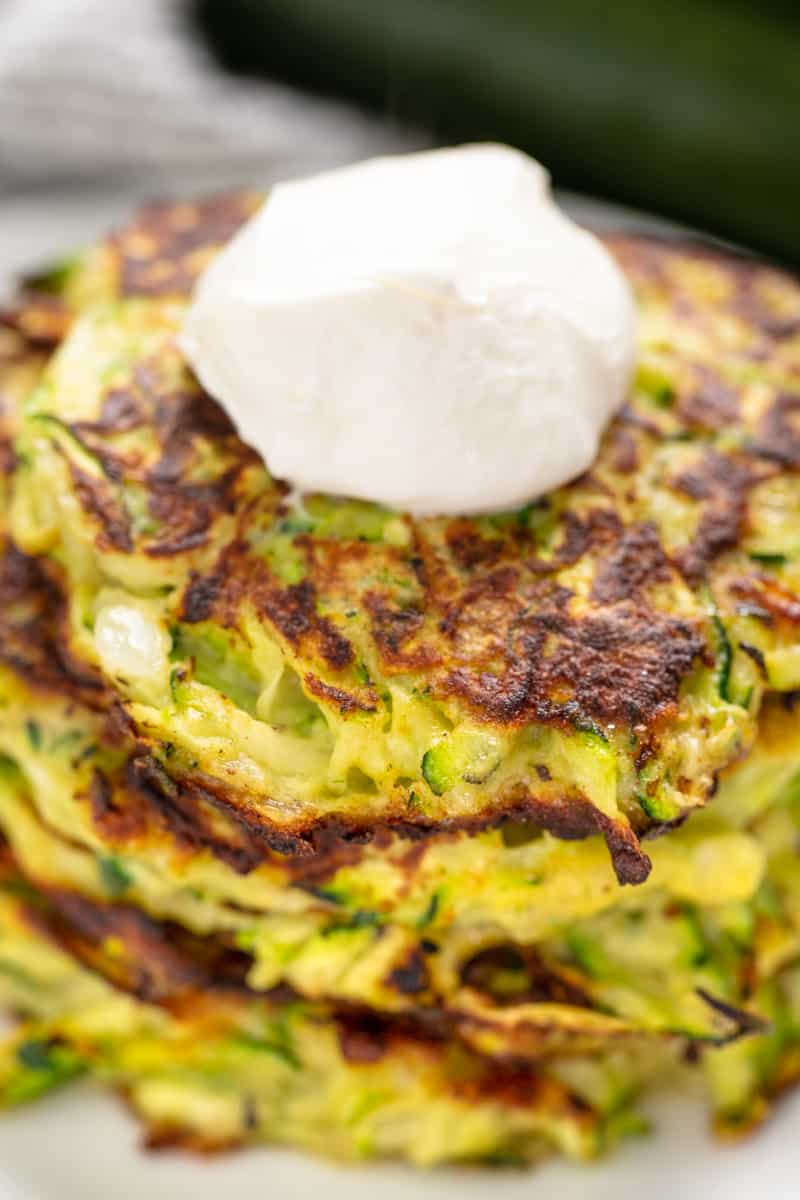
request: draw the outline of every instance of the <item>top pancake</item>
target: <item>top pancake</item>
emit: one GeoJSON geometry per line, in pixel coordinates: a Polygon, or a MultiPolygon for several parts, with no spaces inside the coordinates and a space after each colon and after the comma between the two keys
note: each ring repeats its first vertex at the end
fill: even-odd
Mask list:
{"type": "Polygon", "coordinates": [[[199,785],[238,812],[283,853],[312,853],[319,837],[362,838],[388,827],[413,836],[525,819],[568,838],[603,833],[622,882],[643,880],[649,867],[640,836],[680,820],[713,793],[716,774],[752,744],[763,694],[800,688],[800,475],[800,288],[793,278],[765,265],[696,246],[620,236],[607,239],[636,292],[640,314],[640,362],[628,405],[609,429],[591,472],[522,510],[492,517],[422,520],[339,497],[305,497],[297,507],[193,379],[174,341],[195,277],[259,201],[250,194],[148,209],[91,255],[66,289],[76,320],[27,405],[20,440],[11,527],[21,550],[41,557],[63,604],[68,655],[87,669],[101,672],[93,625],[104,606],[129,604],[165,634],[165,657],[148,678],[106,678],[135,734],[171,778],[199,785]]]}

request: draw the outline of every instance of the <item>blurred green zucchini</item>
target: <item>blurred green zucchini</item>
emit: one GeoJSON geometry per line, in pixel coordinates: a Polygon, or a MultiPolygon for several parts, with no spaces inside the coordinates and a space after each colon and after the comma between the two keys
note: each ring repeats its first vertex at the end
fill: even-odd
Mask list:
{"type": "Polygon", "coordinates": [[[626,202],[696,225],[800,264],[800,4],[773,0],[565,0],[543,4],[532,0],[192,0],[195,16],[224,64],[237,71],[272,75],[320,91],[345,96],[398,120],[421,122],[443,140],[492,138],[518,144],[546,162],[558,184],[626,202]]]}

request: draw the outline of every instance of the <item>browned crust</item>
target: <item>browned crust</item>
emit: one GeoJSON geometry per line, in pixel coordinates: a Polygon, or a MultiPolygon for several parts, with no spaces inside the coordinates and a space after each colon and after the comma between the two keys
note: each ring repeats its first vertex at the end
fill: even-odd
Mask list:
{"type": "Polygon", "coordinates": [[[72,315],[66,305],[58,296],[36,291],[25,291],[18,297],[13,306],[0,310],[0,325],[20,334],[29,349],[37,351],[51,351],[62,341],[69,331],[72,320],[72,315]]]}
{"type": "Polygon", "coordinates": [[[69,324],[69,315],[57,297],[31,292],[27,292],[18,297],[12,308],[0,309],[0,476],[11,477],[16,466],[14,443],[19,421],[22,401],[43,368],[49,355],[67,331],[69,324]]]}
{"type": "MultiPolygon", "coordinates": [[[[155,1153],[180,1151],[187,1154],[210,1158],[242,1149],[246,1143],[245,1132],[237,1136],[227,1136],[215,1135],[209,1132],[164,1122],[147,1122],[142,1145],[145,1151],[155,1153]]],[[[123,1094],[122,1098],[128,1105],[136,1116],[144,1120],[144,1115],[137,1109],[130,1096],[123,1094]]]]}
{"type": "Polygon", "coordinates": [[[219,569],[212,573],[202,575],[196,572],[193,573],[183,595],[181,616],[183,620],[190,624],[203,622],[209,619],[214,609],[215,604],[222,588],[225,573],[219,569]]]}
{"type": "MultiPolygon", "coordinates": [[[[681,681],[707,647],[701,630],[686,620],[672,618],[645,606],[627,603],[575,619],[568,612],[569,593],[555,587],[543,593],[535,610],[510,623],[506,616],[502,668],[494,674],[459,666],[449,672],[439,686],[444,694],[457,696],[495,723],[520,725],[532,721],[576,726],[593,722],[647,726],[676,703],[681,681]]],[[[450,638],[457,648],[460,636],[466,638],[480,608],[480,599],[472,596],[451,619],[450,638]]]]}
{"type": "Polygon", "coordinates": [[[628,527],[622,534],[610,554],[601,562],[592,587],[592,600],[601,604],[614,604],[642,596],[652,584],[669,582],[671,575],[667,558],[660,541],[657,529],[652,523],[640,523],[628,527]]]}
{"type": "Polygon", "coordinates": [[[409,643],[421,629],[424,623],[424,613],[417,608],[397,608],[391,605],[385,596],[376,592],[367,592],[364,598],[365,607],[371,619],[371,629],[373,637],[385,662],[396,668],[421,669],[438,662],[440,655],[433,649],[415,647],[413,651],[408,650],[409,643]]]}
{"type": "Polygon", "coordinates": [[[76,421],[68,427],[71,434],[101,466],[103,475],[90,474],[70,460],[69,467],[75,489],[83,507],[100,526],[96,542],[101,549],[130,554],[139,548],[153,558],[170,558],[204,546],[219,515],[234,511],[243,472],[258,462],[256,454],[237,439],[232,424],[222,409],[187,377],[177,388],[161,362],[145,360],[136,367],[129,385],[110,389],[105,396],[97,421],[76,421]],[[132,519],[119,498],[119,483],[133,483],[144,489],[155,531],[136,538],[132,519]],[[229,465],[209,482],[192,478],[199,443],[211,441],[223,450],[229,465]],[[141,463],[138,456],[115,449],[115,437],[139,429],[152,430],[158,453],[153,462],[141,463]]]}
{"type": "Polygon", "coordinates": [[[254,596],[256,605],[269,619],[290,644],[299,648],[308,640],[312,641],[325,662],[334,669],[341,669],[351,664],[354,658],[352,645],[329,619],[318,614],[316,604],[317,599],[315,585],[308,579],[286,588],[271,586],[254,596]]]}
{"type": "Polygon", "coordinates": [[[160,762],[144,750],[134,751],[120,776],[110,777],[98,770],[85,798],[99,833],[110,844],[120,849],[155,830],[166,831],[176,846],[190,852],[206,849],[240,873],[249,873],[274,854],[295,883],[315,890],[343,866],[358,863],[366,845],[385,847],[397,836],[412,842],[408,866],[410,871],[430,840],[476,834],[522,820],[570,841],[598,834],[606,839],[621,883],[639,883],[649,874],[650,862],[631,828],[598,812],[588,800],[576,793],[561,797],[550,794],[545,800],[519,788],[491,810],[468,817],[433,820],[411,813],[400,803],[380,820],[349,819],[339,814],[323,816],[301,815],[291,824],[276,826],[248,796],[238,797],[214,779],[183,774],[173,779],[160,762]]]}
{"type": "Polygon", "coordinates": [[[503,551],[503,541],[498,538],[487,538],[481,535],[472,522],[465,519],[451,521],[445,532],[446,542],[455,562],[464,570],[468,571],[479,565],[491,565],[497,561],[503,551]]]}
{"type": "Polygon", "coordinates": [[[352,693],[324,682],[311,672],[307,672],[304,676],[305,685],[312,695],[332,703],[345,715],[357,712],[374,713],[377,709],[377,703],[362,700],[352,693]]]}
{"type": "Polygon", "coordinates": [[[496,945],[475,955],[461,968],[461,978],[468,987],[488,996],[498,1003],[534,1003],[538,1002],[563,1004],[575,1007],[591,1007],[591,1001],[583,989],[562,969],[559,974],[544,962],[534,946],[496,945]],[[515,992],[511,1000],[495,994],[493,979],[496,971],[510,969],[525,977],[526,986],[515,992]]]}
{"type": "Polygon", "coordinates": [[[432,819],[410,809],[401,799],[383,809],[379,819],[367,813],[357,817],[341,814],[300,814],[292,821],[278,826],[265,819],[261,804],[246,795],[238,795],[217,780],[187,771],[181,778],[181,785],[198,786],[235,811],[237,818],[275,853],[285,859],[296,881],[316,886],[343,863],[353,861],[353,847],[372,843],[383,844],[392,837],[416,840],[460,834],[473,835],[524,820],[564,840],[579,840],[599,833],[606,841],[620,883],[639,884],[648,876],[652,864],[631,827],[622,817],[617,822],[595,808],[589,799],[579,793],[537,796],[520,787],[496,799],[489,808],[469,816],[432,819]]]}
{"type": "Polygon", "coordinates": [[[413,948],[404,962],[392,970],[387,981],[388,985],[396,990],[401,994],[407,996],[415,996],[428,991],[430,984],[430,976],[424,956],[419,949],[413,948]]]}
{"type": "Polygon", "coordinates": [[[787,468],[800,468],[800,394],[782,392],[777,395],[760,422],[754,446],[756,452],[787,468]]]}
{"type": "Polygon", "coordinates": [[[694,536],[688,546],[677,555],[678,565],[689,582],[696,586],[703,580],[712,562],[723,552],[736,546],[741,540],[746,515],[749,491],[763,475],[752,462],[711,449],[704,453],[699,462],[674,478],[671,484],[675,489],[702,503],[701,516],[694,536]]]}
{"type": "Polygon", "coordinates": [[[120,814],[109,815],[110,805],[91,802],[99,827],[121,843],[143,831],[138,822],[149,807],[181,846],[205,848],[244,874],[258,867],[270,851],[277,855],[295,882],[315,889],[344,866],[358,863],[366,845],[385,846],[394,838],[406,838],[423,848],[428,840],[476,834],[524,820],[564,840],[577,840],[599,833],[607,842],[621,883],[640,883],[649,875],[650,863],[631,828],[598,812],[585,796],[538,798],[519,789],[492,810],[468,817],[446,817],[436,822],[422,816],[410,817],[407,806],[399,804],[379,821],[337,815],[297,817],[293,823],[276,827],[248,797],[239,798],[212,779],[171,778],[158,762],[147,753],[134,755],[127,769],[135,796],[115,800],[120,814]],[[218,812],[219,820],[212,824],[203,817],[207,805],[218,812]],[[130,804],[133,815],[126,816],[130,804]]]}
{"type": "Polygon", "coordinates": [[[385,1030],[382,1026],[371,1023],[350,1021],[345,1019],[340,1025],[339,1036],[340,1049],[343,1057],[347,1062],[357,1065],[373,1064],[382,1060],[385,1056],[388,1049],[385,1030]]]}
{"type": "Polygon", "coordinates": [[[134,550],[130,519],[118,499],[115,489],[110,486],[107,479],[93,475],[79,467],[75,462],[68,460],[69,470],[75,492],[85,512],[91,515],[100,527],[96,541],[100,550],[130,553],[134,550]]]}
{"type": "Polygon", "coordinates": [[[253,192],[241,191],[185,202],[166,202],[150,204],[140,209],[135,220],[111,238],[109,243],[118,263],[120,293],[124,296],[149,296],[184,295],[191,291],[197,279],[217,250],[228,241],[263,202],[263,197],[253,192]]]}
{"type": "Polygon", "coordinates": [[[235,808],[223,803],[207,789],[190,784],[179,787],[150,756],[135,753],[127,763],[124,778],[113,788],[106,777],[97,774],[89,797],[94,821],[100,831],[119,845],[146,833],[150,826],[166,831],[177,846],[191,853],[206,849],[239,874],[247,874],[257,868],[270,855],[266,840],[240,819],[235,808]]]}
{"type": "Polygon", "coordinates": [[[729,590],[736,601],[747,606],[747,610],[754,615],[760,615],[761,619],[770,624],[776,622],[790,627],[800,624],[800,598],[775,580],[762,576],[734,578],[729,585],[729,590]]]}
{"type": "Polygon", "coordinates": [[[613,424],[607,436],[611,451],[613,468],[620,474],[626,476],[631,475],[637,470],[640,461],[638,443],[631,430],[625,427],[623,417],[617,422],[613,424]]]}
{"type": "Polygon", "coordinates": [[[65,614],[60,590],[41,563],[23,554],[12,544],[4,543],[0,551],[0,660],[31,687],[73,699],[93,709],[110,707],[111,698],[101,678],[85,664],[76,662],[69,653],[65,625],[65,614]]]}
{"type": "Polygon", "coordinates": [[[692,370],[693,384],[679,393],[677,404],[677,413],[687,427],[716,432],[724,430],[735,424],[740,418],[740,398],[737,390],[704,365],[695,365],[692,370]]]}
{"type": "MultiPolygon", "coordinates": [[[[279,634],[297,651],[310,657],[317,655],[333,670],[341,671],[351,665],[355,657],[352,645],[332,621],[318,613],[316,588],[310,579],[284,588],[271,574],[266,563],[249,556],[246,545],[237,542],[227,547],[210,573],[193,575],[184,593],[180,617],[189,624],[212,619],[227,627],[235,626],[242,603],[247,600],[259,614],[267,618],[279,634]]],[[[357,697],[353,699],[354,708],[363,707],[357,697]]],[[[342,698],[337,695],[336,704],[341,708],[342,698]]]]}
{"type": "Polygon", "coordinates": [[[146,1003],[179,1003],[184,996],[209,990],[248,994],[245,979],[252,960],[228,944],[223,937],[201,938],[172,922],[157,922],[138,909],[126,904],[111,904],[87,899],[74,892],[39,885],[39,896],[45,903],[31,909],[31,921],[78,960],[101,974],[116,986],[146,1003]],[[113,943],[115,950],[109,954],[106,947],[113,943]]]}
{"type": "Polygon", "coordinates": [[[611,509],[598,507],[581,516],[568,509],[562,517],[563,536],[555,551],[554,561],[556,566],[572,566],[591,551],[607,547],[612,544],[623,533],[623,526],[619,516],[611,509]]]}

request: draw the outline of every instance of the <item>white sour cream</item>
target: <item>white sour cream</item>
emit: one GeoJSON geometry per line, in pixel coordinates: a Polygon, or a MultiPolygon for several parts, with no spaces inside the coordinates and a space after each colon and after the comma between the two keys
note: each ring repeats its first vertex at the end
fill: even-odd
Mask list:
{"type": "Polygon", "coordinates": [[[276,187],[265,205],[211,265],[200,282],[181,335],[181,346],[202,383],[228,410],[244,438],[261,453],[272,473],[300,489],[361,497],[418,515],[491,512],[515,508],[582,473],[594,459],[603,429],[625,398],[636,347],[635,309],[625,278],[600,243],[565,216],[553,202],[547,174],[535,160],[509,147],[486,144],[374,160],[276,187]]]}

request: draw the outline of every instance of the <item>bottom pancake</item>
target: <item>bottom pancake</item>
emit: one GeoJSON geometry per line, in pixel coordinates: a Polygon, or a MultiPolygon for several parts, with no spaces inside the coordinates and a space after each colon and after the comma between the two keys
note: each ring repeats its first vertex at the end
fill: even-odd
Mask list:
{"type": "Polygon", "coordinates": [[[755,1025],[750,1037],[713,1052],[685,1055],[680,1045],[633,1041],[585,1054],[551,1055],[532,1063],[477,1053],[435,1017],[397,1018],[302,1000],[286,987],[255,995],[247,986],[244,964],[237,952],[163,923],[144,930],[120,911],[74,896],[44,893],[29,885],[5,849],[0,860],[0,1005],[17,1014],[18,1024],[0,1048],[0,1105],[21,1104],[85,1075],[119,1092],[142,1120],[148,1145],[210,1150],[278,1142],[342,1159],[400,1157],[419,1165],[453,1162],[527,1163],[554,1152],[578,1159],[592,1158],[644,1125],[634,1106],[640,1094],[685,1072],[701,1070],[709,1083],[717,1124],[725,1133],[746,1130],[766,1114],[770,1100],[800,1072],[800,968],[785,965],[758,988],[758,1004],[771,1024],[755,1025]]]}
{"type": "Polygon", "coordinates": [[[284,1143],[340,1158],[401,1157],[423,1166],[445,1161],[530,1162],[553,1150],[581,1160],[596,1155],[626,1130],[633,1055],[622,1073],[620,1056],[583,1063],[584,1079],[572,1087],[555,1068],[493,1063],[440,1032],[304,1003],[289,994],[255,997],[243,988],[231,967],[217,979],[209,978],[210,964],[189,971],[192,954],[177,947],[171,963],[161,963],[159,999],[147,1002],[126,989],[132,982],[114,963],[125,953],[114,936],[93,940],[47,898],[31,889],[6,861],[0,901],[0,1001],[20,1015],[20,1022],[0,1050],[0,1103],[11,1106],[29,1101],[68,1081],[88,1075],[120,1092],[144,1123],[147,1145],[213,1150],[248,1144],[284,1143]]]}

